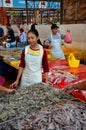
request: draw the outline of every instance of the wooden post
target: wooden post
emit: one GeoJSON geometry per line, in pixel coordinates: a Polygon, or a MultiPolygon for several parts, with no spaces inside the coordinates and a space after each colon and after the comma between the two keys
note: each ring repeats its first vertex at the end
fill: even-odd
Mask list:
{"type": "Polygon", "coordinates": [[[1,7],[0,10],[0,24],[5,25],[6,25],[8,21],[7,18],[6,7],[1,7]]]}
{"type": "Polygon", "coordinates": [[[63,22],[63,0],[60,0],[60,24],[64,23],[63,22]]]}

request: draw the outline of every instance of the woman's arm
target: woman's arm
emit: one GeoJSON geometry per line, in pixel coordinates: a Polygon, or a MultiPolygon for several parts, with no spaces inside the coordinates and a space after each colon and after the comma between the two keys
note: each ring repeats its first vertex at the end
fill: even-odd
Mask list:
{"type": "Polygon", "coordinates": [[[50,48],[51,50],[52,46],[51,41],[51,36],[49,36],[44,42],[44,44],[43,44],[45,48],[50,48]]]}
{"type": "Polygon", "coordinates": [[[18,75],[17,76],[16,81],[19,82],[21,76],[23,71],[23,68],[21,67],[19,67],[18,75]]]}
{"type": "Polygon", "coordinates": [[[15,92],[17,90],[13,89],[7,88],[3,86],[0,85],[0,91],[5,92],[12,93],[10,92],[15,92]]]}
{"type": "Polygon", "coordinates": [[[86,79],[82,79],[84,80],[81,80],[71,85],[66,86],[66,88],[64,88],[64,91],[68,93],[70,93],[75,90],[86,90],[86,79]]]}
{"type": "Polygon", "coordinates": [[[49,83],[48,78],[48,72],[45,72],[44,75],[44,81],[45,83],[49,83]]]}
{"type": "Polygon", "coordinates": [[[21,75],[22,75],[23,69],[22,67],[19,67],[19,69],[17,77],[15,81],[16,82],[14,82],[9,86],[12,88],[16,88],[18,86],[21,75]]]}
{"type": "Polygon", "coordinates": [[[23,71],[23,69],[25,66],[25,59],[24,61],[25,57],[24,59],[25,55],[25,50],[23,50],[21,54],[21,58],[19,68],[18,74],[15,82],[10,85],[10,87],[17,87],[17,86],[19,83],[19,81],[23,71]]]}
{"type": "Polygon", "coordinates": [[[48,77],[49,67],[48,62],[47,53],[45,49],[44,50],[42,61],[42,64],[44,72],[44,79],[47,84],[48,82],[48,77]]]}
{"type": "Polygon", "coordinates": [[[86,80],[79,80],[81,81],[77,82],[71,86],[75,89],[82,90],[86,90],[86,80]]]}

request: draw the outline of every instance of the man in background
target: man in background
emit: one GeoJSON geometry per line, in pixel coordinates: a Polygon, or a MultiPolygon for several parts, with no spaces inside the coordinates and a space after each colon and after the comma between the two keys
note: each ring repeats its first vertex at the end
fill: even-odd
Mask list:
{"type": "Polygon", "coordinates": [[[4,34],[4,30],[1,26],[0,29],[0,39],[4,34]]]}

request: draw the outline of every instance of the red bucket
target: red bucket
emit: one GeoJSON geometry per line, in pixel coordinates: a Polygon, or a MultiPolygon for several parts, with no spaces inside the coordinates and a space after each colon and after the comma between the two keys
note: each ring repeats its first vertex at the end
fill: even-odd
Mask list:
{"type": "Polygon", "coordinates": [[[5,81],[4,76],[3,78],[0,74],[0,85],[4,85],[5,81]]]}

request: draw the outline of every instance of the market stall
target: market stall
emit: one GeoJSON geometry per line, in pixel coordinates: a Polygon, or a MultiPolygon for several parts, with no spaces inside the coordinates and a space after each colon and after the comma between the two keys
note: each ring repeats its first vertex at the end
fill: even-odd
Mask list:
{"type": "Polygon", "coordinates": [[[6,72],[6,68],[7,70],[10,66],[10,68],[18,69],[18,67],[20,60],[20,56],[21,52],[20,48],[5,48],[1,46],[0,49],[0,74],[4,74],[3,70],[4,71],[6,72]],[[5,66],[5,67],[4,68],[4,66],[5,66]]]}
{"type": "MultiPolygon", "coordinates": [[[[86,50],[83,50],[72,47],[67,47],[66,45],[62,45],[62,49],[65,55],[66,59],[68,59],[68,55],[69,57],[70,53],[73,53],[76,58],[76,59],[80,60],[80,63],[86,64],[86,50]]],[[[48,57],[49,61],[54,60],[56,60],[56,58],[51,56],[50,53],[51,50],[50,49],[46,49],[47,53],[48,53],[48,57]]]]}
{"type": "MultiPolygon", "coordinates": [[[[49,62],[50,69],[50,73],[49,71],[50,75],[50,81],[52,81],[53,86],[57,87],[58,88],[63,88],[67,85],[69,85],[77,82],[83,79],[86,79],[86,65],[80,64],[79,67],[75,68],[73,68],[69,67],[68,61],[66,60],[57,60],[59,61],[49,62]]],[[[86,97],[84,97],[81,91],[75,91],[71,94],[79,99],[86,102],[86,97]]]]}
{"type": "Polygon", "coordinates": [[[49,105],[53,105],[59,102],[64,102],[68,100],[73,98],[72,96],[68,94],[69,95],[65,95],[64,93],[61,94],[59,89],[56,88],[46,84],[41,83],[39,84],[35,84],[28,87],[26,87],[24,86],[23,88],[19,87],[16,93],[12,94],[0,93],[0,122],[1,122],[12,119],[12,118],[17,117],[15,118],[20,117],[22,117],[33,112],[35,112],[40,109],[49,105]]]}
{"type": "MultiPolygon", "coordinates": [[[[21,51],[25,48],[18,48],[20,47],[14,48],[5,48],[1,46],[0,49],[0,59],[3,58],[4,62],[5,62],[11,66],[17,69],[18,69],[20,57],[21,51]]],[[[69,48],[64,45],[63,44],[62,48],[65,55],[66,59],[68,59],[68,57],[71,52],[75,55],[76,59],[80,60],[80,64],[81,63],[85,64],[86,62],[86,51],[75,49],[77,48],[69,48]]],[[[48,61],[50,62],[59,60],[59,59],[50,55],[50,49],[46,49],[48,56],[48,61]]]]}
{"type": "Polygon", "coordinates": [[[86,50],[79,49],[72,47],[68,47],[65,45],[63,45],[62,48],[66,58],[68,58],[68,57],[71,52],[74,53],[75,56],[79,61],[80,59],[80,63],[86,64],[86,57],[85,59],[86,55],[86,50]]]}
{"type": "MultiPolygon", "coordinates": [[[[67,129],[73,130],[77,130],[78,128],[82,129],[86,129],[86,119],[85,121],[86,114],[85,109],[86,111],[86,106],[85,101],[86,103],[86,98],[84,97],[80,91],[75,91],[70,95],[71,94],[66,94],[62,91],[65,87],[66,85],[80,81],[82,79],[86,79],[86,65],[84,65],[80,64],[78,68],[73,68],[69,67],[68,60],[62,60],[51,57],[47,57],[51,59],[49,59],[49,65],[50,69],[49,74],[49,80],[52,84],[53,85],[44,84],[46,83],[39,84],[35,84],[31,86],[27,87],[24,86],[23,88],[19,87],[16,93],[12,94],[0,93],[0,121],[0,130],[6,129],[13,130],[11,129],[22,130],[32,129],[34,130],[49,129],[53,128],[53,130],[62,129],[69,130],[67,129]]],[[[1,54],[2,54],[1,57],[3,61],[4,62],[8,65],[17,70],[18,70],[18,66],[20,61],[20,55],[21,51],[17,48],[17,51],[16,49],[10,50],[3,50],[1,54]]]]}
{"type": "Polygon", "coordinates": [[[71,129],[70,130],[77,130],[78,128],[85,129],[86,127],[86,119],[85,121],[86,113],[86,104],[76,99],[72,96],[71,95],[62,93],[61,89],[56,88],[50,85],[48,85],[41,83],[43,84],[35,84],[31,86],[27,87],[19,88],[15,94],[0,94],[0,118],[0,130],[6,130],[4,129],[14,130],[12,129],[21,130],[40,130],[44,129],[46,130],[50,130],[50,128],[54,128],[51,130],[59,130],[56,128],[68,130],[70,127],[71,129]]]}
{"type": "MultiPolygon", "coordinates": [[[[48,48],[47,53],[48,51],[49,68],[50,68],[49,75],[49,80],[52,84],[54,86],[58,88],[63,88],[67,85],[72,83],[72,84],[81,80],[82,79],[86,79],[86,65],[80,64],[79,67],[73,68],[70,67],[68,63],[68,62],[67,58],[66,60],[63,60],[50,56],[50,51],[48,48]]],[[[3,60],[3,62],[4,62],[13,68],[16,68],[14,69],[18,70],[20,61],[20,57],[21,51],[19,48],[11,49],[4,48],[0,50],[0,54],[3,60]]],[[[81,100],[86,102],[86,98],[84,97],[80,91],[76,91],[75,93],[75,91],[71,94],[74,94],[72,95],[80,99],[81,100]]]]}

